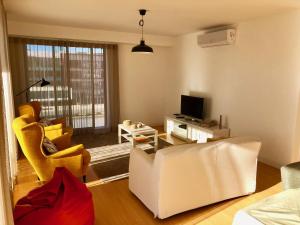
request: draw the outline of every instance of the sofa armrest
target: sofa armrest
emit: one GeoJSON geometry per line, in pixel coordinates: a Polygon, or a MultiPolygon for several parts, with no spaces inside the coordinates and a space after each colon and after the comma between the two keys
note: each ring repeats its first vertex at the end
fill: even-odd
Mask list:
{"type": "Polygon", "coordinates": [[[53,169],[54,169],[57,167],[64,167],[70,171],[74,176],[79,177],[80,177],[86,174],[86,166],[84,169],[84,162],[83,155],[81,154],[74,154],[72,155],[68,155],[61,157],[54,158],[52,157],[48,158],[50,164],[53,169]]]}
{"type": "Polygon", "coordinates": [[[140,149],[136,148],[131,150],[130,156],[129,169],[129,189],[153,212],[155,208],[154,183],[159,181],[155,181],[153,175],[154,175],[153,170],[154,166],[154,158],[155,154],[148,154],[140,149]]]}
{"type": "Polygon", "coordinates": [[[142,162],[142,165],[148,167],[152,165],[154,159],[154,155],[156,154],[149,154],[144,151],[143,150],[138,148],[135,148],[131,150],[130,156],[133,160],[133,158],[137,158],[138,160],[139,161],[134,160],[133,164],[134,162],[135,164],[139,162],[142,162]]]}
{"type": "Polygon", "coordinates": [[[132,149],[130,154],[129,171],[129,175],[132,179],[132,181],[140,178],[143,177],[147,178],[151,176],[152,172],[152,166],[154,158],[154,154],[148,154],[144,151],[138,148],[133,148],[135,149],[132,149]]]}
{"type": "Polygon", "coordinates": [[[78,144],[80,145],[76,145],[66,149],[59,151],[48,156],[48,158],[60,158],[70,156],[78,155],[82,154],[84,147],[82,144],[78,144]]]}

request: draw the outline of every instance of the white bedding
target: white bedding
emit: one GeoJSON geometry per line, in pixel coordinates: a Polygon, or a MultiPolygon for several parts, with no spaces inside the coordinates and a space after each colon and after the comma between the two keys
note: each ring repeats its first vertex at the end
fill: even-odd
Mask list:
{"type": "Polygon", "coordinates": [[[245,211],[241,210],[239,211],[238,211],[234,218],[233,224],[231,225],[263,225],[262,223],[257,220],[253,217],[246,213],[245,211]]]}
{"type": "Polygon", "coordinates": [[[233,224],[236,225],[264,225],[262,224],[271,225],[300,225],[300,189],[290,189],[262,200],[244,209],[239,211],[235,216],[233,224]]]}

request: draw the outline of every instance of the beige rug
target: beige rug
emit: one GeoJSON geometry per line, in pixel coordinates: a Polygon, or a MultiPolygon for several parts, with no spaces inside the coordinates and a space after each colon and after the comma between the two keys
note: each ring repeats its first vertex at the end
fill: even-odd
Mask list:
{"type": "MultiPolygon", "coordinates": [[[[109,145],[87,149],[91,155],[90,169],[94,176],[87,176],[87,182],[95,182],[95,184],[101,183],[105,183],[121,179],[128,177],[129,163],[129,159],[130,151],[132,147],[131,143],[128,142],[126,143],[111,145],[109,145]]],[[[138,147],[143,150],[150,154],[154,152],[153,146],[149,144],[140,144],[138,147]]],[[[159,139],[159,143],[158,150],[169,146],[169,144],[159,139]]]]}
{"type": "MultiPolygon", "coordinates": [[[[130,154],[130,149],[131,151],[132,147],[131,143],[127,142],[127,143],[118,144],[99,147],[88,149],[87,149],[89,152],[91,156],[91,165],[102,163],[108,161],[115,160],[119,158],[126,157],[130,154]]],[[[152,148],[154,147],[149,144],[143,144],[139,145],[139,149],[145,150],[154,149],[152,148]]]]}
{"type": "MultiPolygon", "coordinates": [[[[130,150],[132,149],[132,145],[128,142],[129,143],[124,143],[120,144],[110,145],[87,149],[90,152],[91,156],[90,168],[95,176],[91,177],[87,177],[87,182],[93,182],[96,184],[101,183],[105,183],[126,178],[128,177],[129,164],[129,160],[130,150]]],[[[150,153],[153,152],[153,147],[149,144],[139,145],[139,148],[150,153]]]]}

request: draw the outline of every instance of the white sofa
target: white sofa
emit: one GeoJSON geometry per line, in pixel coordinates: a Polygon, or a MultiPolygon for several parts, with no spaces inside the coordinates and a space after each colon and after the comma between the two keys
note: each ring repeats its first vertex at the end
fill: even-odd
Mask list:
{"type": "Polygon", "coordinates": [[[261,146],[261,142],[255,138],[243,137],[238,137],[215,142],[200,144],[190,144],[174,146],[157,151],[156,154],[148,154],[142,150],[137,148],[132,150],[130,155],[129,174],[129,189],[133,193],[143,202],[145,206],[153,212],[155,217],[166,218],[181,212],[235,197],[249,194],[254,192],[256,188],[257,157],[261,146]]]}

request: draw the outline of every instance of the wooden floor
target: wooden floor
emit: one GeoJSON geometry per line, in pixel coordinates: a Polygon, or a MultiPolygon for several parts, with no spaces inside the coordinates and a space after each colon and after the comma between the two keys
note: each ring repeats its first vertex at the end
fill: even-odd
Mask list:
{"type": "MultiPolygon", "coordinates": [[[[262,163],[258,163],[257,192],[249,196],[237,198],[186,212],[180,214],[163,220],[153,218],[153,214],[128,190],[128,179],[121,180],[95,186],[92,182],[87,184],[93,195],[95,210],[96,221],[95,225],[155,225],[159,224],[172,225],[190,225],[194,224],[201,225],[230,225],[235,214],[239,210],[261,199],[281,191],[280,174],[279,170],[262,163]]],[[[24,158],[18,160],[18,174],[13,195],[14,204],[19,199],[27,194],[31,190],[41,185],[38,181],[34,171],[26,159],[24,158]]],[[[159,133],[163,136],[163,130],[159,128],[159,133]]],[[[181,144],[176,142],[175,144],[181,144]]]]}
{"type": "Polygon", "coordinates": [[[153,218],[153,214],[148,210],[144,206],[128,189],[128,179],[113,182],[103,185],[93,187],[89,187],[93,195],[95,207],[96,221],[96,225],[115,225],[119,224],[128,225],[153,225],[157,224],[174,225],[206,224],[209,225],[231,225],[234,214],[240,209],[265,197],[281,191],[281,187],[279,170],[276,169],[261,163],[259,163],[258,170],[258,175],[257,192],[249,196],[237,198],[187,212],[162,220],[153,218]]]}
{"type": "MultiPolygon", "coordinates": [[[[259,162],[258,167],[257,192],[249,196],[237,198],[187,212],[162,220],[153,218],[153,214],[128,190],[128,179],[125,179],[105,184],[89,187],[93,195],[95,209],[96,221],[95,225],[154,225],[158,224],[175,225],[188,225],[192,224],[203,225],[231,225],[234,214],[240,209],[265,197],[281,191],[280,175],[279,170],[259,162]]],[[[36,176],[33,170],[26,159],[22,159],[18,161],[19,173],[13,195],[14,203],[34,188],[40,186],[36,176]]]]}

